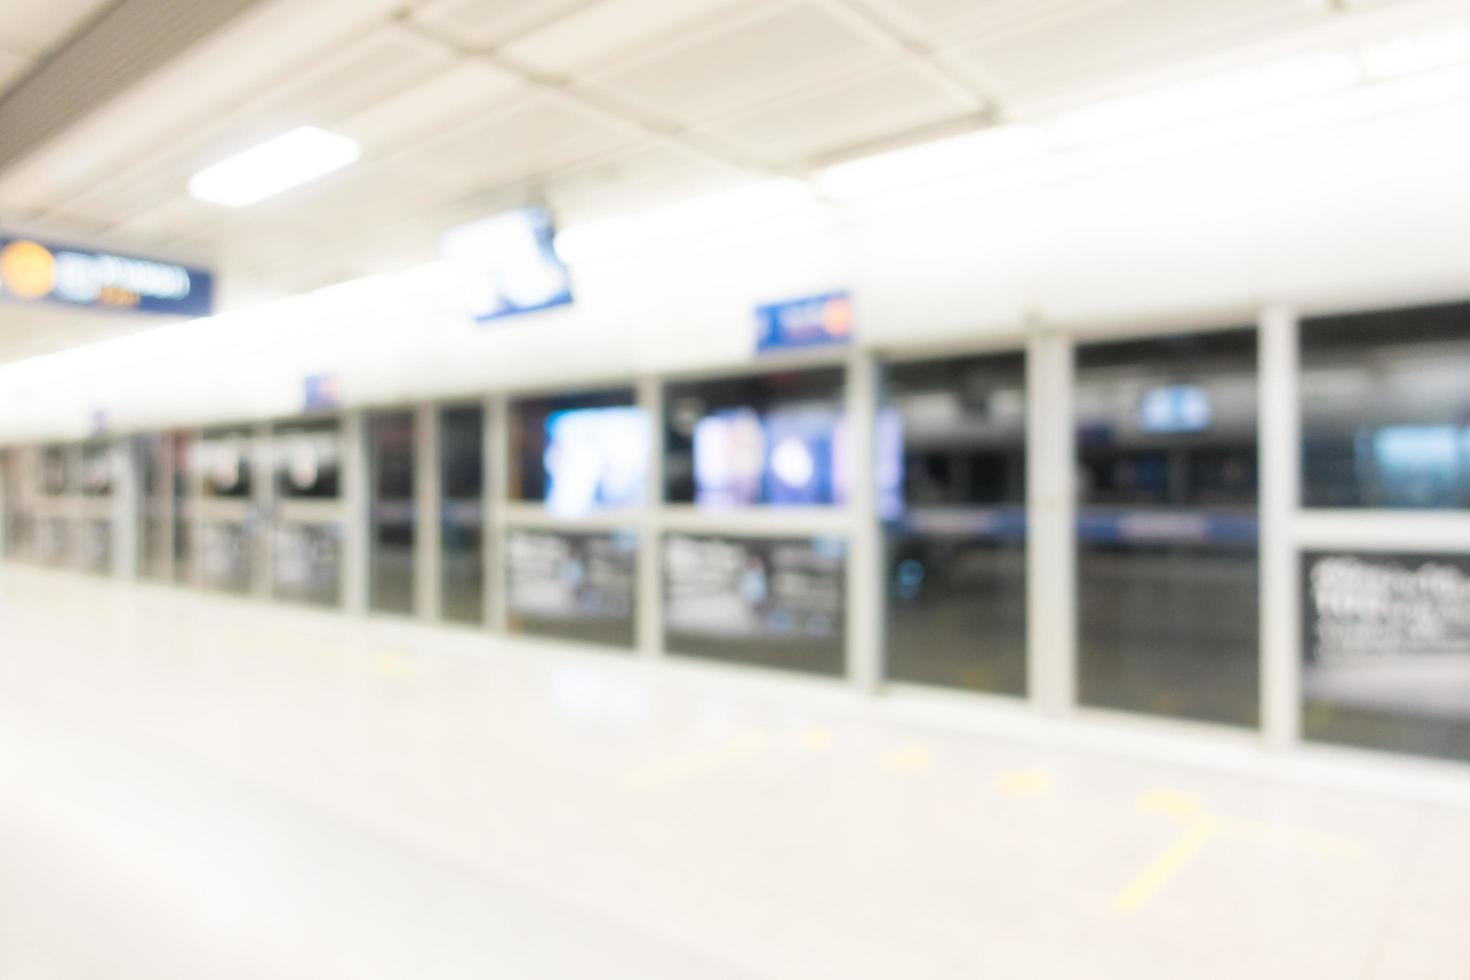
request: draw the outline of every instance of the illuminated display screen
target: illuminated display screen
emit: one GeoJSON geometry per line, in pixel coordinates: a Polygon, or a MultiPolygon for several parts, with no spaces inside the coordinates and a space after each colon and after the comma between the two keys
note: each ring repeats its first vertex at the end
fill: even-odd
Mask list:
{"type": "Polygon", "coordinates": [[[645,495],[645,477],[650,455],[650,434],[645,411],[634,407],[605,407],[562,410],[551,413],[546,422],[547,443],[543,458],[546,480],[545,501],[550,512],[563,516],[576,516],[601,510],[642,505],[645,495]]]}
{"type": "Polygon", "coordinates": [[[1210,427],[1213,415],[1210,401],[1203,388],[1193,385],[1177,385],[1151,389],[1145,392],[1139,406],[1139,426],[1146,433],[1195,433],[1204,431],[1210,427]]]}
{"type": "Polygon", "coordinates": [[[457,272],[472,317],[480,322],[572,303],[570,274],[552,247],[555,234],[551,216],[544,207],[530,206],[455,227],[442,236],[439,253],[457,272]]]}

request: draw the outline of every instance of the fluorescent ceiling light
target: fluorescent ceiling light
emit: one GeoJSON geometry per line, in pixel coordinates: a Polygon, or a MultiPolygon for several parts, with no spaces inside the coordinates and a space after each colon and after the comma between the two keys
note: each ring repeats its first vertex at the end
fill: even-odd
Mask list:
{"type": "Polygon", "coordinates": [[[1064,147],[1084,146],[1176,125],[1206,121],[1244,112],[1266,108],[1295,99],[1341,91],[1362,81],[1363,73],[1356,59],[1346,54],[1325,54],[1223,75],[1096,104],[1059,116],[1051,130],[1056,145],[1064,147]]]}
{"type": "Polygon", "coordinates": [[[309,126],[303,126],[280,135],[202,170],[190,179],[189,192],[197,199],[232,207],[247,206],[346,166],[360,158],[360,148],[356,141],[309,126]]]}

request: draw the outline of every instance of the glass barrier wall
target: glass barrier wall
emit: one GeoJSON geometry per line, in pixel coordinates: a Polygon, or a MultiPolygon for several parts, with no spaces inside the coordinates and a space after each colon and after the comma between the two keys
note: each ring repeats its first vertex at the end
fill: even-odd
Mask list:
{"type": "Polygon", "coordinates": [[[1080,346],[1077,350],[1076,393],[1078,492],[1078,696],[1082,704],[1252,727],[1259,720],[1256,332],[1242,330],[1080,346]]]}
{"type": "Polygon", "coordinates": [[[375,611],[410,614],[414,611],[415,494],[414,412],[406,410],[372,413],[368,416],[371,526],[369,577],[370,588],[369,607],[375,611]]]}
{"type": "Polygon", "coordinates": [[[828,537],[775,539],[670,533],[663,538],[663,627],[665,648],[672,653],[833,676],[842,675],[845,664],[846,545],[842,539],[828,537]]]}
{"type": "Polygon", "coordinates": [[[877,419],[876,445],[879,510],[885,524],[887,628],[885,675],[891,679],[1014,695],[1026,695],[1026,420],[1024,355],[1017,353],[891,364],[883,372],[884,406],[877,419]]]}
{"type": "Polygon", "coordinates": [[[485,579],[483,557],[484,529],[484,414],[481,405],[446,407],[439,410],[439,458],[441,499],[440,614],[447,621],[477,624],[484,622],[484,597],[485,579]]]}
{"type": "Polygon", "coordinates": [[[1470,508],[1470,352],[1470,304],[1365,313],[1305,321],[1301,326],[1302,474],[1303,504],[1309,507],[1366,508],[1470,508]]]}
{"type": "MultiPolygon", "coordinates": [[[[1300,327],[1302,458],[1302,494],[1304,507],[1396,510],[1467,510],[1470,498],[1470,304],[1379,311],[1307,320],[1300,327]]],[[[1385,552],[1323,547],[1302,554],[1303,637],[1302,724],[1306,739],[1470,761],[1470,554],[1385,552]]]]}
{"type": "Polygon", "coordinates": [[[651,443],[647,414],[637,406],[631,387],[603,391],[520,399],[511,404],[509,492],[512,500],[541,503],[555,516],[572,517],[643,506],[651,443]]]}
{"type": "Polygon", "coordinates": [[[507,532],[506,600],[508,629],[514,632],[631,648],[635,642],[638,536],[632,532],[585,532],[524,528],[513,528],[507,532]]]}
{"type": "Polygon", "coordinates": [[[668,383],[664,392],[665,466],[665,499],[671,503],[694,504],[706,508],[734,508],[759,505],[829,505],[847,502],[851,478],[843,413],[843,371],[836,367],[793,372],[668,383]]]}
{"type": "Polygon", "coordinates": [[[259,516],[252,499],[255,488],[255,433],[249,426],[236,426],[203,431],[190,458],[196,470],[195,479],[199,494],[195,527],[198,532],[197,579],[204,588],[240,594],[252,592],[257,566],[256,544],[259,530],[259,516]]]}
{"type": "Polygon", "coordinates": [[[341,603],[343,582],[342,562],[344,521],[341,512],[342,435],[340,422],[332,418],[318,418],[276,424],[272,430],[273,487],[276,498],[271,536],[271,578],[274,597],[315,606],[334,607],[341,603]]]}

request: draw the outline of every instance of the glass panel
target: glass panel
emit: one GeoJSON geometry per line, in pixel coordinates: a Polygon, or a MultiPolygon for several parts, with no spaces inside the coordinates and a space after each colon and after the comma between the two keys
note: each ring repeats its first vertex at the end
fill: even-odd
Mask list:
{"type": "Polygon", "coordinates": [[[277,424],[273,431],[273,447],[276,492],[283,499],[337,499],[340,493],[341,436],[339,421],[333,419],[315,419],[277,424]]]}
{"type": "Polygon", "coordinates": [[[665,393],[666,500],[675,503],[691,503],[714,508],[760,505],[826,505],[845,501],[849,477],[844,443],[842,370],[836,368],[668,384],[665,393]]]}
{"type": "Polygon", "coordinates": [[[253,566],[252,535],[240,524],[224,522],[210,522],[202,525],[199,556],[201,583],[206,588],[243,594],[250,592],[253,566]]]}
{"type": "Polygon", "coordinates": [[[877,436],[880,509],[886,520],[888,591],[886,675],[892,679],[1016,695],[1027,693],[1026,648],[1025,392],[1024,355],[1006,354],[893,365],[885,370],[885,410],[879,415],[877,436]]]}
{"type": "Polygon", "coordinates": [[[211,431],[202,434],[191,458],[200,475],[202,496],[209,498],[249,499],[251,495],[253,433],[246,427],[211,431]]]}
{"type": "Polygon", "coordinates": [[[46,496],[59,496],[68,495],[74,492],[72,468],[69,464],[69,453],[66,447],[58,446],[46,446],[41,450],[40,467],[40,493],[46,496]]]}
{"type": "Polygon", "coordinates": [[[176,582],[188,582],[192,580],[194,568],[191,527],[185,506],[190,493],[189,474],[192,470],[195,442],[188,433],[172,433],[168,438],[172,440],[172,476],[170,481],[173,493],[171,546],[173,559],[173,574],[176,582]]]}
{"type": "Polygon", "coordinates": [[[447,621],[477,623],[484,621],[483,516],[483,411],[478,405],[443,409],[440,413],[440,458],[443,501],[441,508],[441,616],[447,621]]]}
{"type": "Polygon", "coordinates": [[[274,528],[272,546],[273,586],[276,598],[324,607],[337,607],[340,603],[342,532],[339,525],[327,524],[281,524],[274,528]]]}
{"type": "Polygon", "coordinates": [[[110,446],[104,443],[85,444],[81,450],[80,491],[86,497],[104,497],[111,495],[113,483],[113,463],[110,446]]]}
{"type": "Polygon", "coordinates": [[[36,522],[35,560],[44,564],[58,566],[67,563],[70,547],[70,527],[67,521],[59,518],[43,518],[36,522]]]}
{"type": "Polygon", "coordinates": [[[1078,639],[1079,701],[1089,705],[1246,726],[1258,724],[1257,400],[1255,331],[1235,331],[1079,347],[1076,400],[1079,468],[1078,639]]]}
{"type": "Polygon", "coordinates": [[[370,607],[377,611],[410,614],[414,607],[414,417],[412,411],[374,413],[369,417],[371,489],[370,607]]]}
{"type": "Polygon", "coordinates": [[[85,520],[78,523],[78,565],[82,570],[101,574],[110,573],[112,558],[112,526],[110,520],[85,520]]]}
{"type": "Polygon", "coordinates": [[[22,497],[24,482],[22,476],[23,457],[21,449],[0,450],[0,495],[4,501],[4,555],[9,558],[23,557],[28,553],[29,545],[28,523],[26,507],[22,497]]]}
{"type": "Polygon", "coordinates": [[[845,541],[831,538],[777,540],[678,535],[664,537],[664,637],[667,650],[701,657],[838,676],[844,671],[845,541]]]}
{"type": "Polygon", "coordinates": [[[1301,362],[1303,501],[1308,507],[1470,508],[1470,384],[1470,304],[1375,312],[1307,321],[1301,327],[1301,362]]]}
{"type": "Polygon", "coordinates": [[[545,503],[553,513],[568,516],[643,505],[650,448],[650,430],[646,414],[634,405],[634,392],[629,388],[609,391],[522,400],[512,406],[510,434],[510,493],[514,499],[545,503]]]}
{"type": "Polygon", "coordinates": [[[1470,761],[1470,556],[1343,553],[1311,553],[1303,556],[1304,600],[1303,732],[1310,739],[1470,761]]]}
{"type": "Polygon", "coordinates": [[[638,542],[636,533],[577,533],[516,529],[509,532],[507,579],[508,627],[514,632],[550,636],[622,647],[633,646],[638,542]]]}

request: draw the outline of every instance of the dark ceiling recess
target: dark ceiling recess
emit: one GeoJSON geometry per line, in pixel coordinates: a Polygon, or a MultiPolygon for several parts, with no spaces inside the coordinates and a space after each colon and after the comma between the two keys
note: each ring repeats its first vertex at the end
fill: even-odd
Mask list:
{"type": "Polygon", "coordinates": [[[11,88],[0,101],[0,173],[149,74],[216,31],[261,0],[117,0],[11,88]]]}

